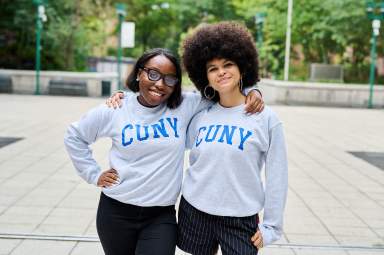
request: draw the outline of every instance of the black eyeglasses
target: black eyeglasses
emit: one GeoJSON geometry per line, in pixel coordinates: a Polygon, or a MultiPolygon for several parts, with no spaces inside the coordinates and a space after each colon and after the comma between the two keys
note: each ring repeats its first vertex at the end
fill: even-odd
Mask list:
{"type": "Polygon", "coordinates": [[[167,74],[163,74],[156,70],[149,68],[144,67],[140,68],[143,69],[147,74],[148,79],[151,81],[158,81],[162,78],[165,84],[166,85],[172,87],[176,85],[178,82],[178,78],[173,75],[167,74]]]}

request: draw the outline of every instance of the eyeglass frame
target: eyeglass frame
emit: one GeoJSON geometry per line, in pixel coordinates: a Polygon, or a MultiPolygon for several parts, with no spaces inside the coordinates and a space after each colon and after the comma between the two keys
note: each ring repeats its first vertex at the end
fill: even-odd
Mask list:
{"type": "Polygon", "coordinates": [[[175,87],[179,81],[179,79],[174,75],[168,74],[164,74],[159,71],[158,70],[146,67],[141,67],[140,69],[144,70],[146,72],[148,80],[155,82],[160,80],[161,79],[163,80],[164,84],[168,86],[169,87],[175,87]],[[155,80],[151,78],[150,77],[149,72],[152,71],[153,71],[159,74],[160,75],[159,79],[155,80]],[[175,80],[175,84],[171,85],[167,84],[166,80],[165,79],[166,77],[170,77],[175,80]]]}

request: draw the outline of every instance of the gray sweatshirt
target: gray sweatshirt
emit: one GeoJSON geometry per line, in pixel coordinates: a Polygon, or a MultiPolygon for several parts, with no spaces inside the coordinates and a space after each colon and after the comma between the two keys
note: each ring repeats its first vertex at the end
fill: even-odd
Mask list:
{"type": "Polygon", "coordinates": [[[194,117],[188,129],[187,146],[191,148],[190,157],[190,168],[187,170],[182,189],[182,194],[188,202],[201,211],[214,215],[240,217],[254,215],[264,209],[263,219],[259,226],[265,246],[280,238],[282,233],[283,215],[287,193],[287,159],[282,124],[276,115],[269,107],[265,107],[263,112],[249,116],[243,113],[244,104],[231,108],[224,108],[218,103],[207,109],[202,111],[194,117]],[[265,167],[265,181],[264,186],[261,176],[261,171],[265,167]]]}
{"type": "Polygon", "coordinates": [[[195,93],[183,93],[183,103],[176,109],[170,109],[165,104],[152,108],[145,107],[138,103],[135,93],[125,93],[122,108],[115,109],[102,105],[88,112],[77,122],[70,124],[64,139],[67,150],[78,173],[85,181],[96,185],[101,173],[108,169],[101,169],[92,156],[92,152],[89,146],[101,137],[110,137],[112,141],[112,146],[109,153],[109,159],[110,167],[116,169],[121,180],[118,184],[107,188],[103,188],[103,192],[108,196],[124,203],[142,206],[161,206],[174,205],[179,194],[182,182],[183,164],[185,145],[186,129],[193,115],[197,112],[211,104],[208,100],[202,100],[200,95],[195,93]]]}

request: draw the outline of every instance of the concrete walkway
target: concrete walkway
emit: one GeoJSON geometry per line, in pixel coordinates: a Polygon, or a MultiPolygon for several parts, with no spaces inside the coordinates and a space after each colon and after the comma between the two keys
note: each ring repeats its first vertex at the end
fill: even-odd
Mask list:
{"type": "MultiPolygon", "coordinates": [[[[298,254],[357,254],[361,255],[374,254],[384,254],[384,171],[349,153],[350,151],[377,152],[384,153],[384,111],[380,110],[279,106],[272,106],[284,123],[289,155],[289,194],[285,217],[285,230],[283,239],[273,246],[263,249],[262,254],[298,254]]],[[[59,255],[92,255],[103,254],[95,229],[95,217],[100,189],[86,183],[77,176],[63,146],[63,135],[69,123],[76,120],[89,109],[105,101],[102,98],[90,98],[12,95],[0,94],[0,137],[20,137],[24,139],[0,148],[0,255],[6,254],[17,255],[21,254],[36,255],[52,254],[59,255]]],[[[107,138],[98,142],[93,146],[95,157],[104,168],[108,167],[107,152],[111,144],[107,138]]]]}

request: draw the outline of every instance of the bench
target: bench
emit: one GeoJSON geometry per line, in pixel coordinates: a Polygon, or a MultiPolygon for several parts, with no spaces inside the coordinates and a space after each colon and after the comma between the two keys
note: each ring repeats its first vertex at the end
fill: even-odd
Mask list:
{"type": "Polygon", "coordinates": [[[85,81],[78,81],[58,80],[50,80],[49,82],[49,86],[48,93],[51,95],[60,95],[81,96],[86,96],[88,95],[87,88],[87,82],[85,81]]]}
{"type": "Polygon", "coordinates": [[[330,81],[343,82],[343,70],[342,66],[338,65],[321,64],[317,63],[312,63],[310,66],[310,81],[330,81]]]}
{"type": "Polygon", "coordinates": [[[12,80],[10,76],[0,75],[0,93],[12,93],[13,89],[13,87],[12,80]]]}

